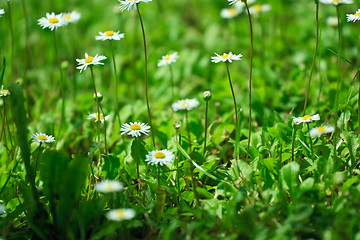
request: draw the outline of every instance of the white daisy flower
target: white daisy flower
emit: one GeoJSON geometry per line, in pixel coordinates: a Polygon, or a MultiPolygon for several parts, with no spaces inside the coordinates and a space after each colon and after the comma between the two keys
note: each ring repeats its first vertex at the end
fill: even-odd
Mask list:
{"type": "Polygon", "coordinates": [[[4,9],[0,9],[0,18],[1,16],[1,15],[5,14],[5,10],[4,9]]]}
{"type": "Polygon", "coordinates": [[[79,66],[75,68],[80,69],[80,73],[81,72],[84,70],[86,70],[87,66],[92,65],[103,65],[105,64],[99,61],[101,61],[107,58],[106,57],[101,55],[100,56],[96,55],[94,56],[96,57],[89,56],[86,52],[85,54],[85,58],[83,59],[76,59],[76,62],[77,60],[79,66]]]}
{"type": "Polygon", "coordinates": [[[145,161],[152,165],[158,165],[158,164],[162,166],[167,164],[168,163],[173,162],[174,158],[174,156],[173,152],[169,151],[166,149],[162,150],[158,150],[150,151],[146,156],[146,157],[145,161]]]}
{"type": "Polygon", "coordinates": [[[326,23],[327,21],[327,25],[333,27],[337,27],[338,25],[338,21],[337,17],[328,17],[326,23]]]}
{"type": "Polygon", "coordinates": [[[107,220],[116,221],[129,220],[135,217],[136,213],[133,209],[124,208],[122,209],[113,209],[109,211],[106,215],[106,217],[109,219],[107,220]]]}
{"type": "Polygon", "coordinates": [[[310,131],[310,136],[312,137],[317,136],[315,137],[320,137],[322,134],[331,133],[335,131],[335,128],[333,126],[323,125],[323,126],[312,128],[310,131]]]}
{"type": "Polygon", "coordinates": [[[55,142],[55,138],[54,137],[50,135],[46,135],[45,133],[35,133],[31,135],[33,141],[35,142],[44,143],[48,143],[55,142]]]}
{"type": "Polygon", "coordinates": [[[0,215],[5,214],[5,208],[3,204],[0,204],[0,215]]]}
{"type": "Polygon", "coordinates": [[[211,57],[212,60],[210,61],[216,63],[230,61],[228,62],[232,62],[234,60],[241,60],[242,54],[237,54],[239,55],[234,54],[231,52],[227,53],[223,53],[223,55],[218,55],[220,54],[215,53],[216,56],[211,57]]]}
{"type": "Polygon", "coordinates": [[[119,31],[115,32],[111,30],[110,31],[100,32],[99,33],[100,36],[96,36],[95,39],[96,40],[103,40],[101,41],[110,40],[120,40],[125,37],[123,36],[126,34],[122,33],[120,35],[119,31]]]}
{"type": "Polygon", "coordinates": [[[358,9],[355,14],[346,14],[347,22],[351,22],[349,21],[353,22],[358,21],[360,20],[360,9],[358,9]]]}
{"type": "Polygon", "coordinates": [[[121,191],[123,188],[123,184],[120,182],[116,180],[104,180],[100,182],[95,184],[95,190],[102,193],[109,193],[121,191]]]}
{"type": "MultiPolygon", "coordinates": [[[[239,0],[228,0],[229,4],[230,5],[231,5],[241,11],[244,9],[245,5],[245,3],[239,0]]],[[[247,3],[249,5],[255,2],[257,0],[248,0],[247,3]]]]}
{"type": "Polygon", "coordinates": [[[131,123],[127,123],[123,124],[120,130],[121,131],[121,135],[125,134],[129,135],[133,137],[139,137],[143,134],[148,135],[150,132],[150,126],[147,125],[147,124],[139,122],[129,122],[131,123]]]}
{"type": "Polygon", "coordinates": [[[352,4],[353,2],[353,0],[320,0],[321,3],[326,4],[336,5],[345,4],[352,4]]]}
{"type": "Polygon", "coordinates": [[[63,18],[66,24],[73,23],[75,23],[79,21],[81,17],[81,14],[80,13],[76,11],[73,11],[69,13],[63,13],[63,18]]]}
{"type": "Polygon", "coordinates": [[[302,117],[293,117],[293,121],[295,124],[306,123],[312,122],[315,121],[320,120],[320,118],[319,114],[315,114],[317,115],[309,116],[311,115],[306,115],[302,117]]]}
{"type": "Polygon", "coordinates": [[[98,120],[99,122],[99,118],[100,118],[100,122],[103,123],[109,119],[110,119],[110,115],[105,116],[105,119],[102,113],[101,112],[99,117],[99,114],[97,113],[92,113],[88,115],[87,119],[92,120],[90,119],[94,119],[96,123],[98,120]]]}
{"type": "Polygon", "coordinates": [[[66,23],[62,15],[62,13],[60,14],[55,14],[53,11],[50,15],[50,13],[46,13],[46,17],[41,18],[38,20],[38,24],[44,29],[44,28],[48,28],[52,31],[57,28],[62,26],[66,25],[66,23]]]}
{"type": "Polygon", "coordinates": [[[222,18],[226,19],[230,19],[239,15],[241,12],[238,8],[234,7],[235,8],[226,8],[221,10],[220,15],[222,18]]]}
{"type": "Polygon", "coordinates": [[[118,0],[120,4],[120,11],[128,10],[129,12],[133,7],[134,11],[136,9],[136,5],[141,2],[147,3],[153,1],[151,0],[118,0]]]}
{"type": "Polygon", "coordinates": [[[267,4],[262,5],[258,4],[254,5],[250,7],[249,6],[249,10],[250,14],[252,14],[256,15],[260,13],[261,12],[266,12],[271,10],[271,6],[267,4]]]}
{"type": "Polygon", "coordinates": [[[10,94],[9,90],[4,89],[4,87],[2,84],[0,92],[0,97],[4,97],[8,95],[10,95],[10,94]]]}
{"type": "Polygon", "coordinates": [[[172,104],[173,111],[183,110],[187,110],[189,111],[198,106],[199,104],[198,100],[196,99],[187,99],[183,100],[179,100],[176,102],[172,104]]]}
{"type": "Polygon", "coordinates": [[[162,59],[158,60],[157,66],[160,67],[160,66],[169,65],[172,63],[176,62],[179,57],[179,56],[177,52],[175,52],[169,55],[162,56],[162,59]]]}

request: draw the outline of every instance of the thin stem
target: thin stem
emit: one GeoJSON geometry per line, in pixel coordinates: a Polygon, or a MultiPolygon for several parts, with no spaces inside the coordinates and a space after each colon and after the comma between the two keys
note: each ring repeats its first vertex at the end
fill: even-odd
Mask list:
{"type": "Polygon", "coordinates": [[[231,89],[234,105],[235,114],[235,118],[236,122],[235,120],[236,125],[235,128],[235,132],[237,132],[238,120],[238,116],[236,100],[232,84],[230,75],[229,66],[228,62],[226,62],[226,66],[227,72],[229,83],[231,89]]]}
{"type": "Polygon", "coordinates": [[[154,130],[152,124],[151,118],[151,114],[149,102],[148,91],[148,75],[147,50],[145,32],[139,8],[139,4],[137,4],[136,8],[138,13],[139,19],[141,25],[143,40],[144,50],[145,68],[145,93],[147,109],[148,113],[149,123],[151,131],[153,145],[155,148],[155,143],[154,130]]]}
{"type": "Polygon", "coordinates": [[[305,99],[304,107],[303,112],[303,116],[305,116],[308,100],[310,89],[312,77],[312,74],[315,66],[317,53],[318,52],[319,38],[319,23],[318,19],[319,7],[319,3],[320,2],[316,1],[316,40],[314,56],[313,55],[313,60],[310,72],[309,80],[308,82],[307,91],[305,99]]]}
{"type": "Polygon", "coordinates": [[[250,31],[251,41],[251,47],[250,64],[250,68],[249,87],[249,128],[248,141],[246,159],[246,163],[247,161],[249,156],[249,152],[251,139],[251,112],[252,114],[251,107],[251,103],[252,85],[252,78],[253,60],[253,31],[251,17],[247,1],[244,1],[245,5],[248,15],[250,31]]]}
{"type": "Polygon", "coordinates": [[[40,143],[37,155],[35,167],[35,173],[34,171],[35,174],[34,175],[36,179],[36,176],[38,164],[39,155],[41,150],[42,142],[40,142],[40,143]]]}
{"type": "Polygon", "coordinates": [[[207,135],[208,119],[208,101],[206,101],[205,117],[205,131],[204,136],[205,134],[204,141],[204,149],[203,154],[205,158],[206,148],[207,135]]]}
{"type": "Polygon", "coordinates": [[[160,165],[157,166],[158,178],[158,187],[160,190],[160,165]]]}
{"type": "MultiPolygon", "coordinates": [[[[100,104],[97,97],[97,93],[95,81],[93,70],[93,68],[90,64],[90,69],[92,78],[94,91],[97,107],[98,120],[97,123],[97,128],[98,142],[100,142],[100,113],[101,115],[100,110],[100,104]]],[[[100,147],[99,149],[99,156],[100,154],[100,147]]]]}
{"type": "Polygon", "coordinates": [[[295,137],[296,126],[294,123],[292,134],[292,149],[291,153],[292,155],[292,163],[294,160],[294,151],[295,137]]]}
{"type": "MultiPolygon", "coordinates": [[[[14,75],[14,59],[15,55],[14,44],[14,32],[12,20],[12,16],[11,5],[10,1],[7,1],[8,9],[9,22],[10,30],[11,46],[11,61],[12,71],[12,75],[14,75]]],[[[15,79],[14,77],[13,79],[15,79]]]]}
{"type": "Polygon", "coordinates": [[[358,137],[360,133],[360,82],[359,82],[358,97],[358,137]]]}
{"type": "Polygon", "coordinates": [[[139,162],[138,147],[138,139],[139,138],[135,137],[135,155],[136,159],[137,171],[137,184],[138,182],[137,194],[139,195],[140,188],[140,184],[139,169],[139,162]]]}
{"type": "MultiPolygon", "coordinates": [[[[105,154],[108,155],[107,142],[107,138],[106,134],[107,132],[107,128],[105,116],[103,109],[101,104],[99,102],[99,108],[100,106],[101,113],[103,117],[104,121],[104,138],[105,150],[105,154]]],[[[99,117],[98,121],[100,121],[101,117],[100,117],[101,115],[99,115],[98,119],[99,117]]]]}
{"type": "Polygon", "coordinates": [[[310,133],[310,128],[309,123],[307,123],[308,133],[310,141],[311,150],[312,160],[314,160],[314,153],[312,139],[310,133]]]}
{"type": "Polygon", "coordinates": [[[189,153],[190,157],[192,153],[191,146],[192,148],[191,141],[191,137],[189,124],[188,115],[188,110],[185,110],[185,114],[187,129],[188,139],[189,149],[189,153]]]}
{"type": "MultiPolygon", "coordinates": [[[[5,131],[5,126],[6,116],[5,118],[6,114],[6,102],[4,98],[3,104],[4,102],[3,111],[3,121],[0,137],[0,142],[2,139],[3,135],[5,131]]],[[[6,137],[4,137],[4,144],[6,141],[6,137]]]]}
{"type": "MultiPolygon", "coordinates": [[[[177,199],[178,203],[178,206],[180,206],[179,199],[180,201],[180,186],[179,177],[180,173],[179,172],[179,164],[181,156],[179,149],[178,151],[178,156],[176,162],[176,182],[178,193],[177,199]]],[[[177,130],[176,132],[176,135],[178,135],[178,140],[180,147],[181,145],[181,135],[182,134],[177,134],[177,130]]]]}
{"type": "Polygon", "coordinates": [[[172,102],[173,102],[175,98],[174,90],[174,86],[173,71],[170,63],[169,67],[170,71],[171,88],[172,94],[172,102]]]}

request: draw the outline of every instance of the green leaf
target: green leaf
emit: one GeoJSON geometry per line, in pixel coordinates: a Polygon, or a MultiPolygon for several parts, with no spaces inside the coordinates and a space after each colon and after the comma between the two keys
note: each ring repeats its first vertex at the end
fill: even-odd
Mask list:
{"type": "Polygon", "coordinates": [[[131,148],[131,155],[134,160],[136,159],[136,155],[140,156],[139,157],[139,160],[141,160],[145,161],[145,159],[147,152],[145,149],[145,142],[136,138],[135,138],[132,143],[131,148]]]}
{"type": "Polygon", "coordinates": [[[284,190],[290,189],[290,195],[293,196],[295,194],[298,183],[298,176],[300,169],[300,167],[298,163],[294,162],[291,162],[281,168],[280,171],[280,179],[284,190]]]}
{"type": "Polygon", "coordinates": [[[103,157],[102,172],[105,179],[115,179],[118,174],[118,172],[120,168],[120,161],[117,157],[112,154],[110,154],[108,155],[103,157]]]}
{"type": "Polygon", "coordinates": [[[4,56],[3,58],[3,62],[1,67],[0,76],[0,86],[3,85],[3,81],[6,67],[6,61],[4,56]]]}
{"type": "Polygon", "coordinates": [[[341,137],[345,139],[346,145],[349,151],[352,167],[353,169],[356,165],[356,158],[357,150],[359,146],[358,139],[355,133],[354,132],[350,132],[344,131],[341,133],[341,137]]]}

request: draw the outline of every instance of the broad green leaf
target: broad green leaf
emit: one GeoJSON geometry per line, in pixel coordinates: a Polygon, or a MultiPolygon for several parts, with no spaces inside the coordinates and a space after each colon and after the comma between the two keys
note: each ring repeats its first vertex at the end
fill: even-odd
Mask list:
{"type": "Polygon", "coordinates": [[[120,161],[117,157],[112,154],[110,154],[108,155],[103,157],[103,161],[101,170],[105,179],[115,179],[118,174],[118,172],[120,168],[120,161]]]}
{"type": "Polygon", "coordinates": [[[1,66],[0,77],[0,86],[4,85],[3,84],[3,82],[6,66],[6,61],[5,57],[3,57],[3,61],[1,66]]]}
{"type": "Polygon", "coordinates": [[[296,188],[298,184],[298,176],[300,168],[299,164],[295,162],[291,162],[287,164],[280,169],[280,179],[282,183],[283,189],[285,190],[289,189],[292,196],[294,196],[295,192],[296,192],[296,188]]]}

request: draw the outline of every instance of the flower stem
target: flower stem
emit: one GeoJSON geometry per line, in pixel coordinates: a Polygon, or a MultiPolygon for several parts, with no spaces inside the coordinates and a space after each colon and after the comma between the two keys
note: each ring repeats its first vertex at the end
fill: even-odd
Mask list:
{"type": "MultiPolygon", "coordinates": [[[[104,120],[104,138],[105,150],[105,154],[108,155],[107,142],[107,135],[106,137],[107,129],[105,115],[101,104],[99,102],[99,106],[104,120]]],[[[99,118],[98,121],[98,122],[100,121],[100,117],[97,118],[99,118]]]]}
{"type": "Polygon", "coordinates": [[[204,141],[204,149],[203,154],[205,158],[206,148],[207,135],[208,121],[208,102],[210,101],[206,101],[205,116],[205,131],[204,136],[205,134],[204,141]]]}
{"type": "Polygon", "coordinates": [[[226,62],[226,66],[227,72],[229,83],[231,90],[234,104],[235,116],[235,121],[236,119],[235,124],[236,124],[235,128],[235,133],[237,132],[238,120],[238,116],[237,109],[236,100],[232,84],[230,75],[229,66],[228,62],[226,62]]]}
{"type": "Polygon", "coordinates": [[[151,114],[149,102],[148,91],[148,69],[147,64],[148,66],[147,59],[147,50],[145,32],[144,27],[140,12],[139,8],[139,4],[137,4],[136,8],[138,13],[139,19],[141,25],[143,40],[144,50],[145,68],[145,93],[147,109],[148,113],[149,123],[151,131],[153,145],[155,148],[155,143],[154,130],[152,124],[151,118],[151,114]]]}
{"type": "Polygon", "coordinates": [[[157,166],[158,178],[158,187],[160,190],[160,165],[157,166]]]}
{"type": "MultiPolygon", "coordinates": [[[[8,8],[9,24],[10,30],[11,48],[11,61],[12,71],[12,75],[14,75],[14,65],[15,67],[14,60],[15,56],[14,43],[14,32],[12,20],[12,16],[11,5],[10,1],[7,1],[8,8]]],[[[14,76],[13,79],[15,79],[14,76]]]]}
{"type": "Polygon", "coordinates": [[[188,110],[185,110],[185,114],[187,129],[188,137],[189,153],[190,157],[192,153],[191,147],[192,149],[191,141],[191,137],[189,124],[188,115],[188,110]]]}
{"type": "Polygon", "coordinates": [[[174,90],[174,86],[173,71],[170,63],[169,67],[170,71],[171,88],[172,94],[172,102],[173,102],[175,98],[174,90]]]}
{"type": "Polygon", "coordinates": [[[35,167],[35,170],[34,175],[36,179],[36,176],[38,164],[39,155],[41,150],[42,142],[40,142],[40,143],[37,155],[35,167]]]}
{"type": "Polygon", "coordinates": [[[138,147],[138,139],[139,138],[135,137],[135,155],[136,159],[137,171],[137,184],[138,182],[137,194],[139,195],[140,188],[140,184],[139,169],[139,162],[138,147]]]}
{"type": "Polygon", "coordinates": [[[310,128],[309,123],[307,123],[308,133],[310,141],[311,150],[312,160],[314,160],[314,153],[312,139],[310,133],[310,128]]]}
{"type": "MultiPolygon", "coordinates": [[[[180,202],[179,204],[180,196],[180,189],[179,174],[180,176],[179,168],[179,164],[181,156],[179,149],[178,151],[178,156],[176,160],[176,179],[175,179],[177,187],[178,193],[177,200],[179,208],[180,206],[180,202]]],[[[181,147],[181,134],[179,133],[178,135],[177,131],[178,132],[176,129],[176,136],[178,136],[178,142],[181,147]]]]}
{"type": "Polygon", "coordinates": [[[249,152],[251,139],[251,112],[252,114],[251,107],[251,103],[252,85],[252,78],[253,60],[253,31],[251,17],[247,1],[244,1],[245,5],[248,15],[250,31],[251,41],[251,47],[250,64],[250,68],[249,87],[249,128],[248,141],[246,159],[246,163],[247,161],[249,156],[249,152]]]}
{"type": "Polygon", "coordinates": [[[313,60],[310,72],[308,84],[307,89],[304,106],[303,112],[303,116],[305,116],[308,100],[310,89],[311,84],[312,76],[316,61],[317,51],[318,53],[319,37],[319,22],[318,18],[319,8],[319,2],[317,1],[315,1],[316,5],[316,39],[315,50],[313,58],[313,60]]]}
{"type": "Polygon", "coordinates": [[[295,138],[296,126],[294,123],[293,127],[292,136],[292,148],[291,152],[292,156],[292,161],[294,161],[294,150],[295,138]]]}
{"type": "MultiPolygon", "coordinates": [[[[99,102],[97,98],[97,91],[95,81],[93,70],[93,68],[91,65],[90,68],[93,83],[94,93],[96,98],[97,110],[98,117],[97,126],[97,130],[98,142],[100,142],[100,113],[101,115],[100,110],[100,106],[99,102]]],[[[99,156],[101,156],[100,153],[100,146],[99,149],[99,156]]]]}

